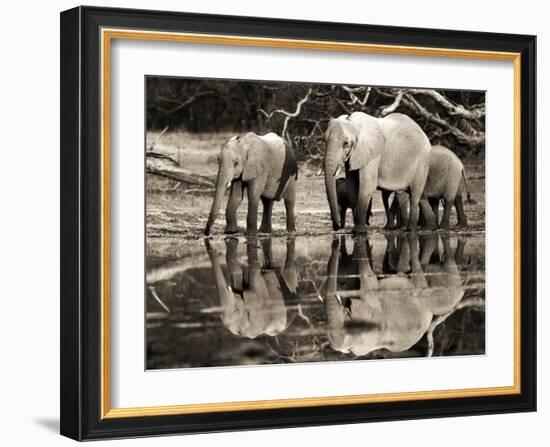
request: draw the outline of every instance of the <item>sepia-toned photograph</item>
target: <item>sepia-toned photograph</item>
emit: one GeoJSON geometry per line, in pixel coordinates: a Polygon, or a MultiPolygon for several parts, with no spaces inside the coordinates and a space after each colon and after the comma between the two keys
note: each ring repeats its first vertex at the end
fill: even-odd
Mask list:
{"type": "Polygon", "coordinates": [[[146,369],[161,369],[485,355],[485,92],[404,86],[351,85],[150,76],[145,77],[146,233],[146,369]]]}

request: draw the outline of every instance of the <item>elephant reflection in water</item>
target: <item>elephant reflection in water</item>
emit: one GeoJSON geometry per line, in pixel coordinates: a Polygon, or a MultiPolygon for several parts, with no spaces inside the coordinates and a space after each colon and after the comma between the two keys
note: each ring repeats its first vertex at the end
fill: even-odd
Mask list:
{"type": "Polygon", "coordinates": [[[292,320],[291,315],[287,315],[287,303],[296,299],[296,293],[298,280],[295,257],[295,241],[288,239],[286,261],[283,271],[273,265],[271,239],[261,239],[264,260],[263,264],[259,261],[257,239],[246,243],[248,262],[246,267],[241,266],[237,256],[238,240],[234,238],[229,238],[224,241],[226,245],[226,261],[230,282],[226,279],[220,261],[220,254],[205,240],[207,250],[211,261],[213,274],[222,309],[221,318],[224,324],[231,333],[252,339],[256,338],[261,335],[276,336],[286,329],[292,320]]]}
{"type": "Polygon", "coordinates": [[[353,255],[341,256],[341,250],[345,243],[344,237],[334,240],[328,265],[325,306],[328,322],[328,334],[331,347],[340,352],[363,356],[381,348],[394,352],[403,352],[414,346],[427,331],[434,316],[449,312],[459,303],[464,295],[463,283],[455,258],[462,257],[465,243],[459,241],[456,252],[452,253],[449,237],[442,237],[443,257],[439,257],[438,236],[434,234],[420,238],[413,234],[399,234],[396,242],[393,235],[386,235],[387,242],[383,265],[383,275],[379,278],[373,271],[369,259],[367,238],[362,236],[354,241],[353,255]]]}

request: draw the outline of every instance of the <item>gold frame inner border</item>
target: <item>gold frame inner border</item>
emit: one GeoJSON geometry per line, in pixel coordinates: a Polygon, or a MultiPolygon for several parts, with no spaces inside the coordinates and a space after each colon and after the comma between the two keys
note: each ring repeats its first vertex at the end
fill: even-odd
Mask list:
{"type": "Polygon", "coordinates": [[[146,31],[142,30],[101,28],[101,37],[101,230],[101,418],[117,418],[205,413],[228,411],[237,411],[341,405],[437,399],[520,394],[520,337],[521,243],[520,239],[521,181],[520,173],[521,151],[521,92],[520,88],[521,58],[520,53],[373,44],[327,41],[286,39],[204,34],[146,31]],[[514,385],[510,386],[355,395],[198,404],[124,408],[111,408],[110,324],[110,183],[111,119],[110,112],[111,86],[110,82],[111,62],[111,43],[114,39],[218,45],[296,49],[318,51],[333,51],[380,54],[507,61],[513,61],[514,79],[514,374],[514,385]]]}

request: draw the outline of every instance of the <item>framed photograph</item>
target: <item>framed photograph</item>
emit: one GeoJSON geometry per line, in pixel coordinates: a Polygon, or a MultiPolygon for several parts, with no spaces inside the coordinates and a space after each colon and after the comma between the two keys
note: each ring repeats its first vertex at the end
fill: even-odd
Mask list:
{"type": "Polygon", "coordinates": [[[528,411],[536,409],[536,325],[535,36],[84,7],[61,12],[61,434],[78,440],[345,423],[528,411]]]}

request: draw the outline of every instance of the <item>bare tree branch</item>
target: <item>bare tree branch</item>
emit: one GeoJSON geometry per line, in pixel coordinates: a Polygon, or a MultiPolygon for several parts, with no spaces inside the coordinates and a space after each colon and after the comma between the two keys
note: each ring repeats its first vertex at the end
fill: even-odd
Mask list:
{"type": "Polygon", "coordinates": [[[465,133],[457,127],[451,124],[434,113],[429,112],[411,95],[407,93],[403,96],[402,103],[404,104],[424,118],[449,130],[460,142],[474,146],[479,146],[485,143],[485,133],[471,128],[472,133],[469,135],[465,133]]]}
{"type": "Polygon", "coordinates": [[[174,164],[174,160],[167,156],[159,157],[155,156],[151,156],[148,152],[146,162],[146,172],[152,174],[170,179],[200,186],[214,187],[214,180],[208,177],[196,174],[177,165],[177,163],[174,164]]]}
{"type": "Polygon", "coordinates": [[[312,93],[312,88],[309,88],[306,94],[297,104],[296,108],[294,112],[289,112],[282,109],[277,109],[268,114],[266,111],[260,108],[258,111],[265,115],[269,121],[275,113],[279,113],[286,116],[283,127],[281,136],[286,139],[286,134],[288,123],[291,118],[297,117],[300,113],[303,105],[308,101],[310,96],[312,93]]]}
{"type": "Polygon", "coordinates": [[[406,89],[406,93],[414,95],[418,94],[428,96],[433,99],[447,110],[450,115],[456,115],[469,120],[476,120],[485,116],[485,105],[478,105],[474,106],[469,110],[461,105],[455,105],[444,96],[435,90],[427,89],[406,89]]]}
{"type": "Polygon", "coordinates": [[[158,136],[156,136],[152,143],[148,146],[147,151],[153,151],[154,149],[154,148],[159,140],[169,128],[167,125],[160,133],[158,136]]]}
{"type": "Polygon", "coordinates": [[[152,106],[156,109],[166,114],[171,114],[176,112],[188,106],[201,97],[215,93],[212,89],[207,91],[197,92],[192,96],[188,98],[184,101],[180,102],[176,100],[169,100],[172,102],[179,102],[177,105],[171,108],[166,108],[162,106],[157,103],[153,103],[152,106]]]}
{"type": "Polygon", "coordinates": [[[380,112],[382,116],[384,116],[395,111],[399,106],[401,103],[404,94],[403,90],[399,90],[393,102],[389,105],[388,106],[383,108],[380,112]]]}
{"type": "Polygon", "coordinates": [[[369,98],[371,91],[371,87],[361,87],[351,88],[347,86],[342,86],[342,89],[350,95],[351,99],[348,103],[349,105],[353,105],[357,103],[361,105],[361,106],[365,106],[369,98]],[[365,96],[362,101],[359,97],[354,93],[360,93],[366,90],[365,96]]]}

